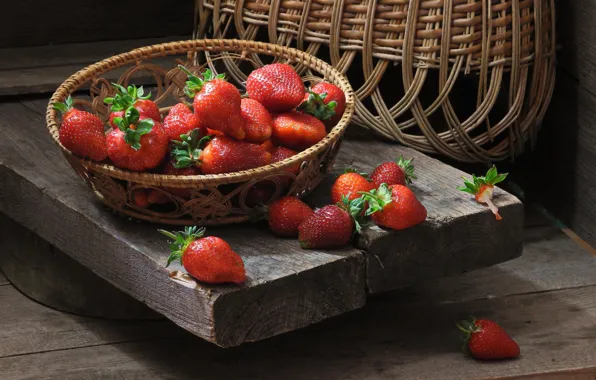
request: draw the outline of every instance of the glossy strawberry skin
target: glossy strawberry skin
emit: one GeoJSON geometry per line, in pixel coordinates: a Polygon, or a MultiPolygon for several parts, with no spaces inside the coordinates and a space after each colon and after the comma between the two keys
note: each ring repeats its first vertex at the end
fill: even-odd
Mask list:
{"type": "Polygon", "coordinates": [[[220,131],[233,138],[239,140],[243,140],[246,135],[244,127],[244,123],[241,114],[241,97],[237,88],[233,85],[221,79],[214,79],[204,84],[202,88],[195,96],[193,102],[193,106],[195,114],[203,125],[207,128],[220,131]]]}
{"type": "Polygon", "coordinates": [[[327,134],[325,126],[321,121],[313,116],[295,111],[275,115],[273,119],[273,130],[272,137],[275,143],[299,151],[306,149],[322,140],[327,134]]]}
{"type": "MultiPolygon", "coordinates": [[[[141,118],[149,118],[157,122],[161,122],[161,115],[158,107],[156,103],[150,100],[144,99],[138,99],[133,105],[139,112],[141,118]]],[[[109,125],[116,130],[117,126],[113,121],[115,117],[123,117],[125,111],[117,111],[115,112],[111,112],[109,118],[109,125]]]]}
{"type": "Polygon", "coordinates": [[[293,109],[300,104],[304,97],[305,91],[304,85],[300,77],[292,67],[286,64],[277,63],[263,66],[263,67],[253,71],[247,78],[246,87],[247,92],[250,98],[255,99],[271,112],[285,112],[293,109]]]}
{"type": "Polygon", "coordinates": [[[356,199],[362,195],[358,192],[368,192],[374,189],[376,187],[364,177],[357,173],[344,173],[337,178],[332,187],[331,194],[332,202],[336,204],[342,202],[342,196],[346,196],[350,200],[356,199]]]}
{"type": "Polygon", "coordinates": [[[233,172],[250,169],[271,164],[271,154],[264,149],[261,145],[240,141],[234,140],[226,136],[217,136],[210,141],[201,154],[201,160],[200,169],[203,174],[216,174],[233,172]]]}
{"type": "Polygon", "coordinates": [[[180,140],[180,134],[188,134],[195,129],[201,129],[201,137],[207,134],[206,128],[202,127],[199,120],[189,107],[182,103],[177,103],[170,111],[164,119],[163,127],[170,140],[180,140]]]}
{"type": "MultiPolygon", "coordinates": [[[[344,92],[337,86],[333,84],[326,82],[322,82],[313,86],[310,90],[318,94],[328,93],[323,103],[327,104],[332,101],[336,101],[335,114],[331,119],[323,121],[328,128],[334,126],[338,123],[342,116],[345,110],[346,104],[346,100],[344,92]]],[[[308,97],[308,93],[304,99],[305,101],[308,97]]]]}
{"type": "Polygon", "coordinates": [[[298,228],[304,221],[312,216],[314,212],[307,204],[294,197],[287,196],[281,198],[269,205],[268,216],[268,220],[269,226],[272,232],[279,236],[286,237],[291,237],[298,236],[298,228]]]}
{"type": "Polygon", "coordinates": [[[184,251],[182,258],[182,263],[187,272],[197,280],[208,283],[241,283],[246,280],[246,276],[244,264],[241,257],[236,253],[232,249],[227,242],[220,238],[209,236],[191,242],[184,251]]]}
{"type": "Polygon", "coordinates": [[[64,147],[73,153],[80,156],[89,158],[96,161],[103,161],[107,156],[107,149],[103,123],[97,116],[85,111],[74,109],[70,109],[64,116],[59,131],[59,140],[64,147]]]}
{"type": "Polygon", "coordinates": [[[271,139],[267,140],[261,144],[265,150],[272,154],[273,154],[276,147],[274,143],[270,140],[271,139]]]}
{"type": "Polygon", "coordinates": [[[134,171],[143,171],[155,168],[163,162],[168,150],[168,138],[160,122],[155,122],[153,127],[150,132],[142,136],[140,141],[141,147],[139,150],[135,150],[124,140],[124,132],[118,129],[113,129],[106,137],[108,156],[117,167],[134,171]]]}
{"type": "Polygon", "coordinates": [[[513,358],[520,356],[520,349],[517,343],[512,339],[509,336],[502,327],[490,320],[476,320],[474,324],[479,331],[472,333],[468,342],[468,349],[470,353],[474,358],[484,360],[513,358]]]}
{"type": "Polygon", "coordinates": [[[384,183],[388,185],[395,185],[397,184],[405,186],[407,184],[405,174],[402,168],[394,162],[386,162],[381,164],[373,171],[371,175],[371,179],[375,185],[377,187],[384,183]]]}
{"type": "Polygon", "coordinates": [[[241,100],[241,114],[244,122],[244,126],[246,135],[244,141],[259,144],[269,140],[272,132],[273,122],[271,115],[264,106],[254,99],[245,98],[241,100]]]}
{"type": "Polygon", "coordinates": [[[335,205],[329,205],[315,211],[313,215],[300,224],[299,229],[299,240],[301,247],[306,249],[321,248],[339,248],[349,243],[352,237],[354,229],[354,224],[353,220],[347,212],[335,205]]]}
{"type": "Polygon", "coordinates": [[[382,211],[372,214],[372,219],[377,225],[395,230],[400,230],[408,228],[424,222],[427,217],[427,211],[414,194],[408,187],[401,185],[393,185],[389,187],[391,194],[391,203],[387,204],[382,211]]]}
{"type": "MultiPolygon", "coordinates": [[[[279,146],[274,148],[272,155],[272,163],[276,163],[291,157],[297,154],[297,152],[288,148],[283,147],[279,146]]],[[[286,172],[291,173],[295,175],[299,174],[301,163],[296,163],[285,170],[286,172]]],[[[286,176],[279,176],[282,186],[286,187],[289,186],[292,181],[292,177],[286,176]]]]}

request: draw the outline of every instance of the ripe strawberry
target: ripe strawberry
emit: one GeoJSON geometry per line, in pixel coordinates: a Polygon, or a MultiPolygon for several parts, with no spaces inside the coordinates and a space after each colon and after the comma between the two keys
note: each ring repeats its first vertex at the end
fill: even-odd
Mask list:
{"type": "MultiPolygon", "coordinates": [[[[275,147],[272,154],[272,158],[271,162],[274,163],[279,162],[286,159],[292,157],[298,153],[288,148],[283,147],[279,146],[280,147],[275,147]]],[[[297,163],[290,166],[285,171],[293,174],[298,175],[300,171],[301,163],[297,163]]],[[[292,178],[288,176],[280,176],[281,183],[284,187],[288,186],[292,182],[292,178]]]]}
{"type": "Polygon", "coordinates": [[[208,283],[241,283],[246,280],[246,276],[244,264],[241,257],[222,239],[217,237],[203,237],[205,232],[205,228],[190,227],[186,227],[184,231],[180,231],[174,233],[162,230],[157,230],[173,240],[170,245],[172,252],[168,259],[166,267],[170,265],[173,261],[180,260],[186,271],[197,280],[208,283]]]}
{"type": "Polygon", "coordinates": [[[241,100],[241,114],[244,121],[244,126],[246,134],[244,141],[260,144],[268,140],[271,136],[273,123],[271,115],[264,106],[254,99],[245,98],[241,100]]]}
{"type": "Polygon", "coordinates": [[[361,196],[360,192],[368,192],[374,189],[376,187],[372,183],[367,180],[363,175],[348,169],[346,172],[338,177],[331,188],[331,196],[333,204],[341,202],[343,197],[347,197],[350,201],[361,196]]]}
{"type": "Polygon", "coordinates": [[[241,115],[241,96],[237,88],[230,83],[224,80],[224,75],[222,74],[215,76],[210,69],[206,69],[202,79],[194,75],[184,67],[179,64],[179,68],[188,75],[188,80],[186,83],[185,92],[189,97],[193,98],[193,106],[195,114],[203,125],[207,128],[220,131],[233,138],[239,140],[243,140],[246,135],[243,119],[241,115]]]}
{"type": "Polygon", "coordinates": [[[274,183],[270,181],[262,181],[252,186],[248,191],[246,195],[245,202],[246,206],[253,207],[267,204],[271,199],[275,193],[276,188],[274,183]]]}
{"type": "Polygon", "coordinates": [[[202,136],[207,134],[206,128],[202,127],[199,120],[188,106],[183,103],[177,103],[170,111],[164,119],[163,127],[170,140],[180,140],[180,134],[188,134],[195,129],[200,129],[202,136]]]}
{"type": "Polygon", "coordinates": [[[149,204],[166,204],[172,202],[172,199],[167,195],[163,192],[155,189],[150,189],[147,198],[149,204]]]}
{"type": "Polygon", "coordinates": [[[222,132],[217,130],[207,128],[207,135],[214,136],[223,136],[226,134],[222,132]]]}
{"type": "Polygon", "coordinates": [[[497,207],[492,201],[494,190],[494,185],[503,181],[507,177],[508,173],[498,174],[496,167],[494,165],[488,171],[484,177],[480,177],[472,176],[473,180],[471,181],[464,177],[462,177],[464,181],[464,186],[457,189],[474,195],[477,202],[488,206],[495,216],[497,220],[502,220],[497,207]]]}
{"type": "Polygon", "coordinates": [[[520,354],[520,349],[518,345],[506,332],[503,328],[493,321],[489,320],[477,320],[473,319],[472,321],[462,321],[456,326],[466,334],[466,347],[471,356],[477,359],[487,360],[517,358],[520,354]]]}
{"type": "Polygon", "coordinates": [[[140,118],[139,112],[133,107],[129,107],[125,113],[124,118],[116,118],[115,121],[118,125],[118,129],[114,129],[106,136],[107,150],[108,156],[116,166],[134,171],[142,171],[154,168],[161,164],[168,151],[168,138],[163,129],[161,123],[155,121],[149,118],[140,118]]]}
{"type": "Polygon", "coordinates": [[[69,96],[64,103],[54,103],[53,108],[62,113],[62,122],[59,131],[59,140],[64,147],[73,153],[80,156],[90,158],[96,161],[102,161],[107,157],[106,142],[103,123],[96,115],[73,108],[73,99],[69,96]]]}
{"type": "Polygon", "coordinates": [[[246,86],[247,93],[249,97],[258,101],[271,112],[284,112],[289,111],[299,105],[304,97],[305,91],[303,82],[291,65],[279,63],[266,65],[251,72],[247,79],[246,86]]]}
{"type": "Polygon", "coordinates": [[[267,140],[261,144],[265,150],[272,154],[273,154],[276,147],[270,139],[268,140],[267,140]]]}
{"type": "Polygon", "coordinates": [[[119,84],[113,83],[116,93],[114,97],[108,97],[104,99],[104,103],[110,105],[110,110],[109,123],[112,128],[116,129],[118,127],[114,120],[117,117],[123,117],[126,110],[130,107],[134,107],[138,111],[141,118],[149,118],[157,122],[161,122],[161,116],[158,105],[150,100],[151,92],[144,96],[144,90],[142,86],[138,88],[136,86],[132,85],[125,88],[119,84]]]}
{"type": "Polygon", "coordinates": [[[327,134],[325,126],[320,120],[310,115],[295,111],[275,115],[273,119],[273,126],[272,137],[275,143],[299,151],[306,149],[322,140],[327,134]]]}
{"type": "Polygon", "coordinates": [[[132,196],[135,206],[142,208],[148,208],[150,204],[149,203],[146,189],[137,189],[133,191],[132,196]]]}
{"type": "Polygon", "coordinates": [[[287,196],[281,198],[269,205],[268,214],[268,220],[269,226],[272,232],[279,236],[287,237],[298,236],[298,228],[304,221],[312,216],[314,212],[307,204],[294,197],[287,196]]]}
{"type": "Polygon", "coordinates": [[[381,164],[375,168],[371,175],[371,179],[375,186],[378,187],[383,183],[387,184],[388,186],[398,184],[404,186],[411,183],[413,178],[414,179],[418,178],[414,174],[414,167],[412,164],[413,159],[407,160],[400,156],[396,162],[386,162],[381,164]]]}
{"type": "Polygon", "coordinates": [[[345,95],[341,89],[335,85],[327,82],[321,82],[312,87],[305,96],[302,103],[297,109],[301,111],[312,115],[323,121],[328,128],[331,128],[337,124],[345,111],[346,101],[345,95]]]}
{"type": "Polygon", "coordinates": [[[371,215],[374,222],[380,226],[396,230],[402,230],[424,222],[427,216],[427,211],[408,187],[401,185],[393,185],[388,187],[386,184],[382,184],[379,188],[364,194],[362,199],[368,202],[368,208],[365,215],[371,215]]]}

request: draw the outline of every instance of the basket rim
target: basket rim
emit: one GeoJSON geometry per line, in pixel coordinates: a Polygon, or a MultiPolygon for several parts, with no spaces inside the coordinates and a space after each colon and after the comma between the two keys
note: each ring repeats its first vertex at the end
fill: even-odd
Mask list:
{"type": "Polygon", "coordinates": [[[355,95],[347,78],[338,70],[324,61],[310,54],[297,49],[274,44],[255,41],[234,39],[197,39],[176,41],[145,46],[112,56],[87,66],[68,77],[55,91],[49,101],[46,111],[46,126],[54,141],[69,160],[75,160],[85,168],[122,180],[157,186],[184,187],[203,185],[203,186],[236,183],[268,176],[281,172],[300,162],[307,161],[319,154],[339,140],[347,128],[355,111],[355,95]],[[245,51],[284,58],[293,63],[298,63],[316,71],[341,88],[346,98],[346,107],[341,119],[327,134],[321,141],[291,157],[278,162],[252,169],[228,173],[217,174],[182,176],[132,171],[119,168],[111,164],[101,163],[75,155],[61,144],[58,137],[59,125],[57,121],[58,112],[53,109],[53,103],[63,101],[89,81],[116,68],[145,59],[184,54],[206,50],[214,52],[233,51],[245,51]]]}

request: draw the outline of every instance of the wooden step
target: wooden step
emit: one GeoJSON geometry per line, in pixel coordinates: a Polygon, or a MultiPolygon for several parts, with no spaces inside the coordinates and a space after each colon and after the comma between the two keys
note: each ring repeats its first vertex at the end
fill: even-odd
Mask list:
{"type": "MultiPolygon", "coordinates": [[[[301,250],[296,241],[276,238],[261,224],[210,228],[209,232],[227,239],[245,261],[249,280],[242,286],[206,286],[190,281],[173,281],[170,277],[171,269],[164,267],[168,252],[166,240],[156,231],[157,226],[116,217],[97,201],[68,165],[46,131],[43,120],[46,99],[19,103],[0,103],[0,211],[36,234],[110,283],[201,338],[225,347],[259,340],[302,327],[362,307],[365,303],[367,290],[372,293],[401,287],[442,276],[456,274],[509,260],[521,255],[522,241],[523,206],[515,197],[497,189],[495,201],[500,207],[504,220],[498,223],[490,211],[455,189],[461,181],[462,172],[410,149],[377,141],[357,134],[344,142],[336,166],[340,168],[351,163],[364,169],[402,154],[416,159],[418,179],[414,189],[429,212],[429,219],[421,226],[397,233],[374,228],[366,231],[356,247],[330,251],[301,250]]],[[[327,189],[323,185],[312,199],[314,203],[324,202],[327,189]]]]}

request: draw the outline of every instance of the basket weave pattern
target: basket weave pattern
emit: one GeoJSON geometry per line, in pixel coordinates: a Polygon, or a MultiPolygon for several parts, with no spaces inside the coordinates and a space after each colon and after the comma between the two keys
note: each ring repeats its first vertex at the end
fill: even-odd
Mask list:
{"type": "Polygon", "coordinates": [[[534,142],[553,91],[555,66],[554,0],[236,0],[197,0],[195,36],[234,37],[250,40],[260,37],[284,46],[294,46],[311,54],[322,56],[355,83],[355,74],[349,70],[356,65],[362,79],[355,90],[357,98],[354,122],[383,136],[428,153],[437,153],[465,162],[485,162],[511,158],[522,152],[526,141],[534,142]],[[476,103],[472,111],[461,111],[461,102],[476,103]],[[388,92],[400,92],[396,100],[389,100],[388,92]],[[383,78],[389,79],[389,87],[381,90],[383,78]],[[430,96],[427,90],[429,84],[434,90],[430,96]],[[425,94],[432,99],[422,99],[425,94]]]}
{"type": "Polygon", "coordinates": [[[47,108],[46,120],[49,131],[72,167],[96,193],[103,202],[118,213],[158,223],[203,225],[224,224],[247,221],[262,209],[254,204],[249,204],[248,199],[256,184],[266,184],[272,191],[271,201],[285,193],[301,197],[315,188],[332,166],[341,142],[341,138],[352,116],[354,109],[354,94],[346,78],[326,63],[304,52],[271,44],[236,40],[191,40],[155,45],[141,48],[109,58],[87,67],[68,78],[54,93],[47,108]],[[255,67],[254,58],[277,60],[308,69],[312,75],[306,78],[312,82],[326,80],[339,86],[346,95],[346,109],[340,121],[322,141],[290,158],[263,167],[231,173],[212,175],[178,176],[150,173],[133,172],[117,168],[110,164],[94,162],[72,155],[58,140],[59,124],[56,111],[51,107],[54,102],[62,102],[71,94],[76,105],[96,114],[105,122],[109,117],[109,111],[103,100],[115,94],[112,85],[114,75],[120,74],[116,82],[125,86],[143,81],[156,86],[154,100],[159,106],[163,115],[177,102],[189,102],[183,91],[186,75],[176,66],[181,63],[196,73],[204,67],[196,65],[198,54],[208,51],[211,61],[210,68],[217,73],[219,66],[212,64],[222,57],[228,62],[234,62],[235,75],[225,75],[231,82],[242,88],[242,82],[230,80],[242,74],[245,79],[247,75],[238,68],[242,68],[247,72],[255,67]],[[138,189],[148,189],[158,191],[170,201],[158,209],[138,207],[134,202],[133,194],[138,189]],[[298,176],[286,170],[300,163],[298,176]],[[73,93],[87,87],[90,92],[80,96],[73,93]],[[163,64],[165,58],[171,64],[163,64]]]}

